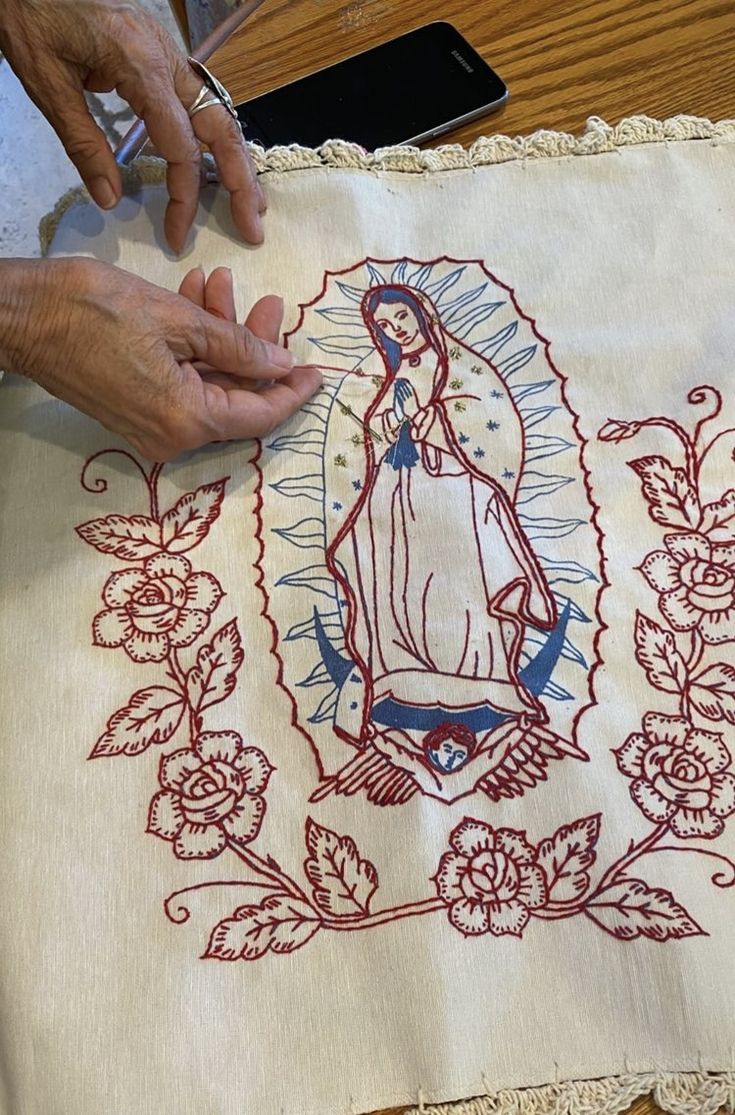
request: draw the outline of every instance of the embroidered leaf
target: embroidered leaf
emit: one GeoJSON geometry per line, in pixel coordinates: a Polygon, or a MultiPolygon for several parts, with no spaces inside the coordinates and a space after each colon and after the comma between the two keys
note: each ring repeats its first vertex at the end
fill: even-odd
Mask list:
{"type": "Polygon", "coordinates": [[[548,517],[535,518],[530,516],[518,515],[523,526],[524,532],[530,541],[541,539],[555,539],[566,537],[577,530],[579,526],[586,525],[585,520],[573,519],[568,520],[548,517]]]}
{"type": "Polygon", "coordinates": [[[313,337],[309,338],[310,342],[322,351],[328,354],[358,358],[360,355],[365,356],[373,351],[373,347],[349,336],[336,335],[332,337],[319,338],[313,337]]]}
{"type": "MultiPolygon", "coordinates": [[[[284,641],[293,641],[304,638],[317,639],[316,619],[313,614],[308,620],[301,621],[291,626],[284,637],[284,641]]],[[[324,631],[329,633],[334,637],[341,639],[344,633],[339,611],[318,614],[320,625],[324,631]]]]}
{"type": "Polygon", "coordinates": [[[195,666],[187,674],[187,689],[190,701],[195,711],[200,711],[227,698],[234,689],[236,682],[236,674],[243,661],[244,655],[237,620],[233,619],[219,630],[210,641],[199,649],[195,666]]]}
{"type": "Polygon", "coordinates": [[[608,420],[606,424],[599,430],[598,437],[600,441],[617,443],[621,441],[632,437],[640,430],[641,423],[633,421],[629,422],[620,420],[608,420]]]}
{"type": "Polygon", "coordinates": [[[653,455],[632,460],[628,463],[642,481],[642,492],[648,504],[649,515],[657,523],[667,526],[697,528],[700,518],[700,510],[697,495],[684,470],[673,466],[662,456],[653,455]]]}
{"type": "Polygon", "coordinates": [[[560,613],[567,609],[569,619],[586,624],[591,622],[590,617],[586,615],[575,601],[562,593],[554,592],[553,594],[559,606],[560,613]]]}
{"type": "Polygon", "coordinates": [[[301,413],[309,415],[325,426],[328,419],[331,405],[329,401],[320,398],[317,395],[301,408],[301,413]]]}
{"type": "Polygon", "coordinates": [[[516,404],[533,395],[542,393],[548,389],[554,382],[552,379],[545,381],[540,381],[529,384],[517,385],[514,387],[510,387],[510,393],[513,399],[516,404]]]}
{"type": "Polygon", "coordinates": [[[307,688],[327,684],[334,685],[332,677],[323,661],[320,660],[317,664],[303,680],[296,683],[297,687],[307,688]]]}
{"type": "Polygon", "coordinates": [[[689,690],[689,698],[693,706],[700,714],[708,719],[718,721],[726,720],[729,724],[735,724],[735,666],[724,663],[718,663],[709,667],[695,677],[689,690]]]}
{"type": "MultiPolygon", "coordinates": [[[[560,657],[573,662],[581,666],[582,668],[587,669],[588,664],[582,652],[565,635],[559,654],[560,657]]],[[[545,646],[549,637],[547,632],[535,634],[533,630],[529,630],[526,635],[527,641],[538,646],[545,646]]]]}
{"type": "Polygon", "coordinates": [[[699,528],[702,533],[707,534],[731,521],[735,516],[735,489],[729,489],[718,501],[706,504],[702,510],[702,520],[699,528]]]}
{"type": "Polygon", "coordinates": [[[89,758],[107,757],[122,754],[132,756],[142,753],[151,745],[164,743],[173,736],[181,720],[185,706],[181,693],[167,687],[155,686],[135,692],[127,705],[113,714],[107,723],[107,728],[97,741],[89,758]]]}
{"type": "Polygon", "coordinates": [[[219,516],[228,477],[202,486],[193,491],[185,494],[161,519],[161,534],[164,547],[170,552],[181,553],[189,550],[197,545],[206,537],[212,524],[219,516]]]}
{"type": "Polygon", "coordinates": [[[280,954],[289,953],[302,946],[318,931],[321,923],[314,910],[303,901],[284,894],[272,894],[259,904],[239,907],[232,916],[216,925],[210,937],[204,957],[222,960],[255,960],[270,952],[280,954]]]}
{"type": "Polygon", "coordinates": [[[540,695],[547,698],[559,701],[566,701],[575,700],[574,695],[570,693],[556,682],[549,680],[544,687],[540,695]]]}
{"type": "Polygon", "coordinates": [[[356,323],[363,325],[363,319],[361,310],[348,307],[328,307],[315,311],[321,316],[333,324],[356,323]]]}
{"type": "Polygon", "coordinates": [[[76,527],[76,532],[85,542],[106,554],[112,554],[126,560],[141,560],[160,552],[162,547],[161,536],[161,525],[148,516],[131,516],[111,515],[104,518],[93,519],[76,527]]]}
{"type": "Polygon", "coordinates": [[[406,280],[407,285],[417,289],[422,289],[427,279],[431,276],[433,269],[433,264],[422,264],[415,271],[410,274],[406,280]]]}
{"type": "Polygon", "coordinates": [[[324,551],[325,543],[325,534],[323,520],[313,517],[308,517],[300,520],[292,526],[285,528],[273,528],[273,532],[300,549],[306,549],[315,548],[324,551]]]}
{"type": "Polygon", "coordinates": [[[365,293],[364,289],[357,288],[348,284],[337,281],[337,287],[348,300],[361,304],[365,293]]]}
{"type": "Polygon", "coordinates": [[[635,625],[636,658],[644,669],[651,684],[658,689],[672,693],[681,693],[687,681],[687,669],[684,659],[676,647],[675,639],[672,632],[661,627],[651,618],[637,611],[635,625]]]}
{"type": "Polygon", "coordinates": [[[275,582],[277,586],[305,587],[317,593],[324,595],[333,600],[335,589],[335,582],[326,566],[322,564],[314,564],[285,575],[275,582]]]}
{"type": "Polygon", "coordinates": [[[466,309],[462,312],[456,311],[444,320],[445,327],[451,328],[452,335],[461,340],[467,338],[476,328],[494,314],[505,303],[499,302],[493,303],[483,303],[477,306],[466,309]]]}
{"type": "Polygon", "coordinates": [[[339,697],[339,690],[334,686],[332,691],[323,697],[314,713],[308,717],[308,722],[316,724],[334,720],[339,697]]]}
{"type": "Polygon", "coordinates": [[[554,435],[532,434],[527,437],[526,442],[527,449],[526,456],[526,464],[531,462],[560,454],[574,447],[572,443],[563,438],[554,435]]]}
{"type": "Polygon", "coordinates": [[[549,574],[548,579],[550,586],[559,583],[580,584],[587,580],[597,582],[598,578],[593,571],[575,561],[553,559],[539,555],[539,561],[545,571],[549,574]]]}
{"type": "Polygon", "coordinates": [[[487,287],[488,283],[483,283],[482,285],[464,293],[456,298],[445,304],[442,309],[443,318],[446,320],[446,315],[472,303],[484,292],[487,287]]]}
{"type": "Polygon", "coordinates": [[[595,849],[600,831],[601,814],[595,814],[578,820],[569,825],[561,826],[552,837],[541,841],[538,847],[538,864],[544,871],[547,878],[549,897],[555,901],[560,902],[577,899],[588,889],[590,883],[589,868],[594,864],[596,857],[595,849]]]}
{"type": "Polygon", "coordinates": [[[513,321],[490,337],[474,345],[475,350],[488,359],[492,359],[502,348],[505,344],[515,336],[518,328],[518,321],[513,321]]]}
{"type": "Polygon", "coordinates": [[[308,818],[306,829],[306,844],[310,855],[304,865],[306,874],[313,888],[313,897],[318,906],[328,914],[337,917],[369,913],[371,898],[378,886],[378,874],[372,863],[361,858],[354,841],[350,836],[341,836],[308,818]]]}
{"type": "Polygon", "coordinates": [[[267,448],[273,451],[279,451],[286,450],[291,454],[315,456],[321,458],[323,452],[325,437],[324,432],[314,428],[305,428],[295,433],[282,435],[267,443],[267,448]]]}
{"type": "Polygon", "coordinates": [[[684,908],[676,901],[671,893],[659,888],[649,888],[642,880],[625,878],[597,895],[586,904],[585,913],[604,930],[620,940],[631,940],[640,937],[661,941],[705,934],[684,908]]]}
{"type": "Polygon", "coordinates": [[[381,286],[386,285],[386,280],[382,273],[375,268],[369,261],[366,265],[370,278],[370,286],[381,286]]]}
{"type": "Polygon", "coordinates": [[[562,408],[555,406],[546,406],[544,407],[534,407],[520,408],[519,412],[526,430],[532,429],[533,427],[542,423],[553,413],[562,408]]]}
{"type": "Polygon", "coordinates": [[[428,284],[424,287],[426,294],[437,304],[447,290],[454,286],[466,269],[464,265],[452,271],[442,279],[428,284]]]}
{"type": "Polygon", "coordinates": [[[537,350],[537,345],[533,344],[517,352],[497,365],[498,370],[503,378],[507,381],[517,372],[521,370],[531,361],[537,350]]]}
{"type": "Polygon", "coordinates": [[[516,504],[520,505],[529,503],[542,496],[547,496],[574,482],[574,478],[561,475],[545,474],[530,470],[523,472],[522,482],[519,486],[518,491],[519,498],[516,499],[516,504]]]}
{"type": "Polygon", "coordinates": [[[307,474],[296,477],[287,477],[277,483],[268,486],[287,498],[306,498],[321,504],[323,497],[323,480],[321,472],[314,474],[307,474]]]}
{"type": "Polygon", "coordinates": [[[404,259],[397,263],[391,274],[391,282],[403,284],[406,280],[407,260],[404,259]]]}

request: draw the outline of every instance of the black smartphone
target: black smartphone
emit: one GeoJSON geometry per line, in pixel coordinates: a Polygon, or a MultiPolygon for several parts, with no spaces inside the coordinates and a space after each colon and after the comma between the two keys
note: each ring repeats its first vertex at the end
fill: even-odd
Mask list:
{"type": "Polygon", "coordinates": [[[371,150],[392,144],[419,143],[439,136],[499,108],[509,96],[503,81],[449,22],[436,21],[237,106],[237,112],[246,138],[267,146],[296,143],[315,148],[328,139],[346,139],[371,150]]]}

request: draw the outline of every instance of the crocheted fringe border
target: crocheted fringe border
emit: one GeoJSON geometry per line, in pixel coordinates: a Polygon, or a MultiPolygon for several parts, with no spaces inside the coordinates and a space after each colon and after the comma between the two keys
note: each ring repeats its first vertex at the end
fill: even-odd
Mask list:
{"type": "Polygon", "coordinates": [[[651,1095],[660,1109],[670,1115],[714,1115],[721,1110],[731,1113],[735,1112],[735,1072],[710,1073],[694,1072],[690,1073],[657,1073],[629,1074],[586,1081],[561,1082],[527,1089],[505,1090],[459,1102],[432,1104],[420,1098],[417,1106],[408,1109],[409,1115],[621,1115],[640,1097],[651,1095]]]}
{"type": "MultiPolygon", "coordinates": [[[[562,132],[540,130],[528,136],[512,137],[501,135],[480,137],[468,148],[454,143],[426,149],[409,146],[392,146],[368,152],[358,145],[340,140],[330,140],[317,149],[295,145],[273,147],[267,150],[251,144],[249,148],[258,173],[282,172],[323,167],[418,174],[480,167],[512,161],[599,154],[630,146],[673,141],[708,140],[713,143],[735,142],[735,119],[716,122],[682,114],[662,121],[641,115],[624,119],[616,126],[609,125],[599,117],[590,117],[581,137],[562,132]]],[[[165,165],[159,159],[144,157],[122,172],[125,192],[134,192],[144,185],[161,183],[165,177],[165,165]]],[[[76,187],[62,197],[53,211],[41,220],[39,230],[42,252],[46,254],[60,220],[73,205],[90,199],[85,189],[76,187]]]]}

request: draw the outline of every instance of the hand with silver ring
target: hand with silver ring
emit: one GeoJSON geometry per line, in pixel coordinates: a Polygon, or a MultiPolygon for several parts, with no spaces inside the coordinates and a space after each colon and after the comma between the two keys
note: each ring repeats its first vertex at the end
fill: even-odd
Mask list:
{"type": "Polygon", "coordinates": [[[188,114],[190,119],[197,113],[209,107],[223,107],[223,102],[209,90],[205,84],[201,90],[193,104],[188,110],[188,114]]]}
{"type": "Polygon", "coordinates": [[[2,0],[0,7],[0,48],[29,94],[53,126],[95,201],[103,208],[112,208],[121,197],[121,176],[107,140],[90,113],[83,93],[115,90],[144,121],[152,143],[168,164],[167,183],[170,198],[165,221],[166,238],[174,251],[182,251],[196,213],[201,179],[202,143],[211,150],[221,182],[230,193],[233,222],[245,238],[254,244],[263,241],[262,215],[267,205],[227,93],[199,63],[185,58],[166,31],[140,7],[125,0],[2,0]]]}

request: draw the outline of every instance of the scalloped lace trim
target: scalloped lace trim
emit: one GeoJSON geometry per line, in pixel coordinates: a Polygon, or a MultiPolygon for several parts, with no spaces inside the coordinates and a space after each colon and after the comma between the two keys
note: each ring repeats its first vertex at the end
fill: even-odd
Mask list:
{"type": "Polygon", "coordinates": [[[431,1104],[420,1096],[418,1105],[409,1109],[409,1115],[618,1115],[627,1111],[634,1101],[651,1094],[659,1108],[670,1115],[714,1115],[722,1109],[735,1113],[735,1072],[709,1073],[695,1072],[690,1073],[645,1073],[603,1078],[595,1080],[561,1082],[534,1088],[496,1091],[484,1096],[451,1103],[431,1104]]]}
{"type": "Polygon", "coordinates": [[[266,151],[255,146],[251,149],[258,172],[282,171],[320,166],[415,173],[470,168],[517,160],[604,153],[627,146],[659,142],[701,139],[735,142],[735,119],[716,123],[704,118],[680,115],[662,121],[641,115],[624,119],[616,126],[609,125],[599,117],[588,117],[584,133],[579,138],[569,133],[541,130],[530,135],[512,138],[505,135],[479,137],[468,149],[456,143],[425,149],[409,146],[391,146],[369,153],[358,145],[339,140],[330,140],[316,150],[295,145],[274,147],[266,151]]]}
{"type": "MultiPolygon", "coordinates": [[[[408,146],[385,147],[371,153],[356,144],[332,139],[316,149],[295,145],[274,147],[266,150],[255,145],[249,147],[258,173],[294,171],[320,167],[420,174],[492,165],[508,161],[599,154],[629,146],[672,141],[707,140],[713,143],[735,142],[735,120],[715,121],[681,114],[662,121],[640,115],[625,118],[616,126],[609,125],[599,117],[589,117],[583,134],[577,137],[569,133],[541,130],[527,136],[512,137],[501,135],[480,137],[468,149],[456,143],[427,149],[408,146]]],[[[53,211],[40,220],[39,235],[43,255],[47,252],[61,218],[74,205],[90,199],[84,187],[76,187],[62,196],[53,211]]],[[[165,165],[160,159],[143,157],[122,172],[125,192],[134,192],[144,185],[159,184],[165,179],[165,165]]]]}

